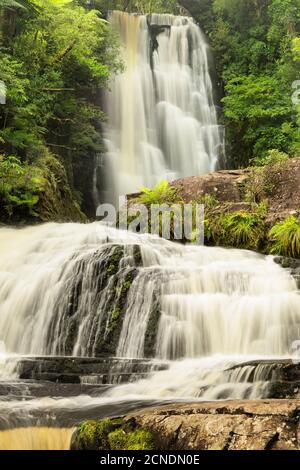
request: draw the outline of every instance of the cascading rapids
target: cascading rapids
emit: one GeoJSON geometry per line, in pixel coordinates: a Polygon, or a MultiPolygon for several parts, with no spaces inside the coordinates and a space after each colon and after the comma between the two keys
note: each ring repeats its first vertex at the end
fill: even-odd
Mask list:
{"type": "MultiPolygon", "coordinates": [[[[209,47],[199,27],[188,17],[178,17],[166,14],[143,16],[132,15],[122,12],[113,12],[109,20],[120,35],[123,43],[123,58],[125,71],[112,79],[111,88],[105,99],[108,117],[105,133],[106,154],[99,159],[95,174],[101,174],[101,191],[105,180],[107,186],[101,198],[113,202],[117,196],[137,191],[143,185],[152,186],[163,178],[170,180],[182,177],[204,174],[214,170],[220,154],[224,153],[223,138],[223,128],[218,125],[210,69],[210,58],[209,47]]],[[[95,200],[97,198],[97,177],[94,181],[95,200]]]]}
{"type": "Polygon", "coordinates": [[[294,280],[270,258],[246,251],[178,245],[155,237],[123,232],[96,223],[88,225],[66,224],[51,224],[19,230],[0,228],[0,340],[4,342],[8,352],[22,354],[44,354],[94,356],[104,353],[100,346],[105,347],[105,337],[115,330],[116,344],[109,352],[120,357],[142,358],[146,355],[168,360],[213,356],[217,354],[227,356],[238,355],[281,356],[290,354],[292,342],[300,337],[300,300],[294,280]],[[150,333],[152,345],[148,344],[150,333]]]}

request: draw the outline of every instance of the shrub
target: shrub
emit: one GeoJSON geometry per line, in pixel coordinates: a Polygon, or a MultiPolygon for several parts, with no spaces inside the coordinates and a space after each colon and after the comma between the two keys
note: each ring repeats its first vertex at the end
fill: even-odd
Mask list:
{"type": "Polygon", "coordinates": [[[244,211],[240,211],[232,214],[228,214],[223,217],[222,223],[224,232],[224,236],[228,241],[230,245],[237,247],[251,249],[255,249],[259,246],[263,236],[262,222],[260,218],[255,214],[244,211]]]}
{"type": "Polygon", "coordinates": [[[264,237],[264,223],[263,218],[259,213],[243,211],[238,211],[233,213],[216,215],[211,217],[205,221],[205,235],[208,240],[212,240],[216,244],[220,245],[246,249],[257,249],[262,244],[264,237]]]}
{"type": "Polygon", "coordinates": [[[289,159],[289,155],[276,149],[273,149],[268,151],[266,156],[262,157],[258,157],[254,158],[251,162],[256,166],[260,166],[273,165],[287,161],[289,159]]]}
{"type": "Polygon", "coordinates": [[[219,202],[215,195],[208,194],[204,194],[204,195],[200,200],[200,204],[202,204],[205,206],[205,210],[208,210],[213,209],[220,204],[219,203],[219,202]]]}
{"type": "Polygon", "coordinates": [[[258,203],[262,201],[266,196],[271,195],[278,182],[278,174],[284,164],[289,158],[288,154],[275,149],[269,151],[266,157],[253,159],[252,161],[256,166],[249,169],[249,178],[245,185],[245,201],[258,203]]]}
{"type": "Polygon", "coordinates": [[[138,202],[144,204],[171,204],[175,202],[180,200],[177,194],[177,190],[169,185],[169,183],[165,180],[158,182],[155,187],[151,189],[151,188],[142,187],[140,191],[142,194],[138,197],[138,202]]]}
{"type": "Polygon", "coordinates": [[[267,187],[266,183],[265,178],[264,168],[259,167],[255,167],[250,169],[249,175],[249,179],[247,181],[245,185],[245,201],[249,203],[258,203],[264,198],[271,188],[267,187]]]}
{"type": "Polygon", "coordinates": [[[1,206],[8,217],[15,216],[19,217],[36,216],[35,207],[39,200],[39,194],[43,187],[45,182],[42,170],[35,166],[28,165],[27,163],[23,164],[19,159],[14,156],[7,156],[9,157],[0,156],[0,198],[1,206]]]}
{"type": "Polygon", "coordinates": [[[298,257],[300,256],[300,225],[298,220],[294,216],[290,216],[281,222],[279,222],[273,226],[269,233],[269,237],[271,241],[271,247],[270,252],[273,254],[277,254],[285,256],[298,257]]]}

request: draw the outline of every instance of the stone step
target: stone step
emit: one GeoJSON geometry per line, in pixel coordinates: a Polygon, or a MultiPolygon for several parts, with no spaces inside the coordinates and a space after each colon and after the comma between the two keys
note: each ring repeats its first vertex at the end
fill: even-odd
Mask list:
{"type": "Polygon", "coordinates": [[[268,360],[259,360],[251,361],[238,365],[236,365],[228,369],[228,372],[233,371],[242,371],[247,367],[251,367],[253,369],[247,380],[251,383],[261,380],[270,382],[269,385],[267,394],[269,398],[275,399],[292,398],[300,398],[300,361],[290,359],[274,360],[270,359],[268,360]]]}
{"type": "Polygon", "coordinates": [[[52,397],[53,398],[76,397],[80,395],[87,395],[93,397],[97,397],[108,390],[111,387],[107,385],[94,385],[82,384],[58,383],[46,381],[37,381],[39,382],[28,380],[24,381],[4,382],[0,382],[0,393],[1,401],[5,396],[5,401],[22,400],[29,400],[36,398],[52,397]]]}
{"type": "Polygon", "coordinates": [[[128,359],[109,357],[92,358],[72,357],[24,357],[14,358],[7,360],[15,363],[15,370],[20,380],[28,380],[47,381],[59,383],[81,384],[85,381],[81,379],[89,377],[95,381],[91,384],[112,384],[128,382],[146,377],[151,371],[164,370],[168,368],[168,364],[163,362],[140,359],[128,359]]]}

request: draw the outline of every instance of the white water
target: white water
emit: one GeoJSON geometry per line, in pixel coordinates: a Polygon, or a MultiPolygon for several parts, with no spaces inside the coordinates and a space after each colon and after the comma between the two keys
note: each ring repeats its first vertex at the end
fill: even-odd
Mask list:
{"type": "Polygon", "coordinates": [[[171,359],[203,357],[221,354],[225,356],[236,355],[284,356],[290,354],[292,342],[300,337],[300,301],[295,282],[289,274],[273,262],[272,258],[240,250],[177,245],[162,239],[118,231],[98,223],[88,225],[70,224],[51,224],[19,230],[0,228],[0,339],[5,345],[8,353],[31,354],[64,354],[64,341],[69,325],[66,311],[69,307],[71,295],[81,274],[82,280],[72,315],[77,319],[80,327],[75,336],[71,353],[75,355],[93,355],[95,351],[93,326],[97,326],[96,333],[100,331],[101,316],[106,309],[112,310],[116,298],[111,296],[111,287],[115,283],[120,286],[130,271],[135,269],[135,277],[129,288],[124,319],[117,352],[117,356],[142,358],[146,331],[155,293],[161,313],[157,335],[156,358],[171,359]],[[108,281],[99,292],[99,280],[104,273],[103,263],[108,262],[117,244],[123,246],[124,252],[118,262],[117,272],[109,277],[108,281]],[[140,249],[144,266],[134,266],[133,251],[137,245],[140,249]]]}
{"type": "Polygon", "coordinates": [[[98,223],[88,225],[68,224],[49,224],[20,230],[0,228],[0,342],[4,342],[8,354],[65,354],[65,339],[68,335],[70,300],[81,275],[82,281],[71,318],[76,318],[80,326],[73,340],[72,355],[94,355],[99,338],[106,333],[106,324],[101,330],[101,319],[106,311],[113,311],[115,299],[111,292],[112,285],[121,286],[129,271],[135,269],[135,277],[129,289],[122,328],[116,353],[121,357],[143,358],[146,332],[154,301],[161,313],[156,339],[156,359],[172,360],[168,371],[153,372],[152,378],[115,389],[112,393],[119,396],[130,395],[165,397],[203,396],[213,398],[220,396],[220,386],[226,396],[258,396],[264,388],[262,376],[250,392],[246,371],[229,374],[225,371],[232,365],[246,362],[252,359],[290,357],[292,343],[300,337],[300,301],[295,282],[289,274],[273,262],[272,258],[245,251],[179,245],[153,237],[118,231],[98,223]],[[108,263],[117,243],[125,246],[116,273],[111,275],[107,284],[98,293],[104,262],[108,263]],[[134,249],[138,246],[141,251],[143,266],[134,266],[134,249]]]}
{"type": "Polygon", "coordinates": [[[114,78],[111,84],[111,91],[106,97],[108,120],[105,131],[105,140],[107,151],[104,164],[107,181],[107,190],[104,196],[107,200],[113,200],[120,194],[127,194],[137,191],[143,185],[152,186],[164,178],[171,180],[181,177],[203,174],[214,170],[219,156],[223,149],[222,128],[218,126],[216,110],[213,98],[213,87],[209,69],[209,47],[200,29],[194,22],[192,18],[167,15],[138,16],[120,12],[112,12],[111,22],[120,35],[123,43],[123,57],[125,68],[123,73],[114,78]],[[151,37],[150,28],[157,31],[156,39],[157,43],[153,48],[155,35],[151,37]]]}
{"type": "MultiPolygon", "coordinates": [[[[114,307],[114,300],[109,292],[112,285],[121,286],[128,272],[135,268],[136,274],[128,293],[125,315],[116,354],[123,357],[143,357],[147,324],[151,315],[151,307],[155,301],[161,313],[156,339],[155,357],[150,375],[131,383],[115,386],[105,391],[99,390],[99,396],[81,396],[65,398],[30,398],[30,394],[23,400],[10,396],[0,400],[0,428],[36,426],[49,427],[59,425],[70,429],[79,419],[119,414],[153,403],[196,400],[254,399],[267,397],[274,362],[290,356],[292,343],[300,337],[300,300],[294,280],[287,272],[274,263],[272,258],[245,251],[179,245],[157,238],[118,231],[98,223],[88,225],[68,224],[48,224],[19,230],[6,228],[0,228],[0,342],[1,346],[0,385],[9,382],[19,390],[16,362],[12,360],[5,362],[5,355],[42,354],[64,354],[64,339],[69,332],[68,315],[74,285],[79,301],[73,305],[72,316],[78,319],[81,326],[73,343],[73,354],[94,354],[95,344],[106,330],[99,327],[104,313],[114,307]],[[97,292],[105,264],[114,252],[117,243],[125,246],[118,268],[101,291],[97,292]],[[134,251],[140,246],[143,263],[135,265],[134,251]],[[155,364],[162,359],[167,362],[168,370],[157,370],[155,364]],[[79,291],[77,282],[81,276],[82,282],[79,291]]],[[[131,372],[131,361],[115,361],[110,374],[131,372]]],[[[101,376],[81,377],[82,383],[101,384],[101,376]]]]}

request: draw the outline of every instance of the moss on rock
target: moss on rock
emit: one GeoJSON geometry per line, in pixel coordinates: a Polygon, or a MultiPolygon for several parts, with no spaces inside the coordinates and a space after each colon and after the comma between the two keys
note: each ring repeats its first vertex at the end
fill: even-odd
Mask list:
{"type": "Polygon", "coordinates": [[[80,424],[77,429],[72,444],[72,449],[81,450],[109,450],[109,445],[108,436],[115,428],[111,419],[105,419],[101,421],[87,421],[80,424]]]}
{"type": "Polygon", "coordinates": [[[143,429],[137,429],[133,431],[127,432],[122,428],[120,428],[108,434],[108,439],[111,450],[154,450],[154,442],[152,434],[148,431],[143,429]]]}
{"type": "Polygon", "coordinates": [[[68,221],[79,222],[86,222],[87,218],[81,210],[79,204],[72,193],[65,168],[58,158],[49,152],[40,159],[41,160],[37,163],[44,175],[44,182],[43,187],[40,188],[39,201],[36,207],[36,215],[37,221],[47,222],[50,221],[64,222],[68,221]]]}
{"type": "Polygon", "coordinates": [[[72,450],[151,450],[155,449],[154,439],[150,431],[142,428],[137,428],[121,418],[106,419],[99,421],[87,421],[80,424],[75,432],[73,436],[71,447],[72,450]]]}
{"type": "Polygon", "coordinates": [[[146,333],[145,335],[144,352],[145,357],[155,357],[156,341],[157,333],[160,319],[161,315],[160,303],[158,298],[159,297],[155,296],[152,308],[148,322],[146,333]]]}

